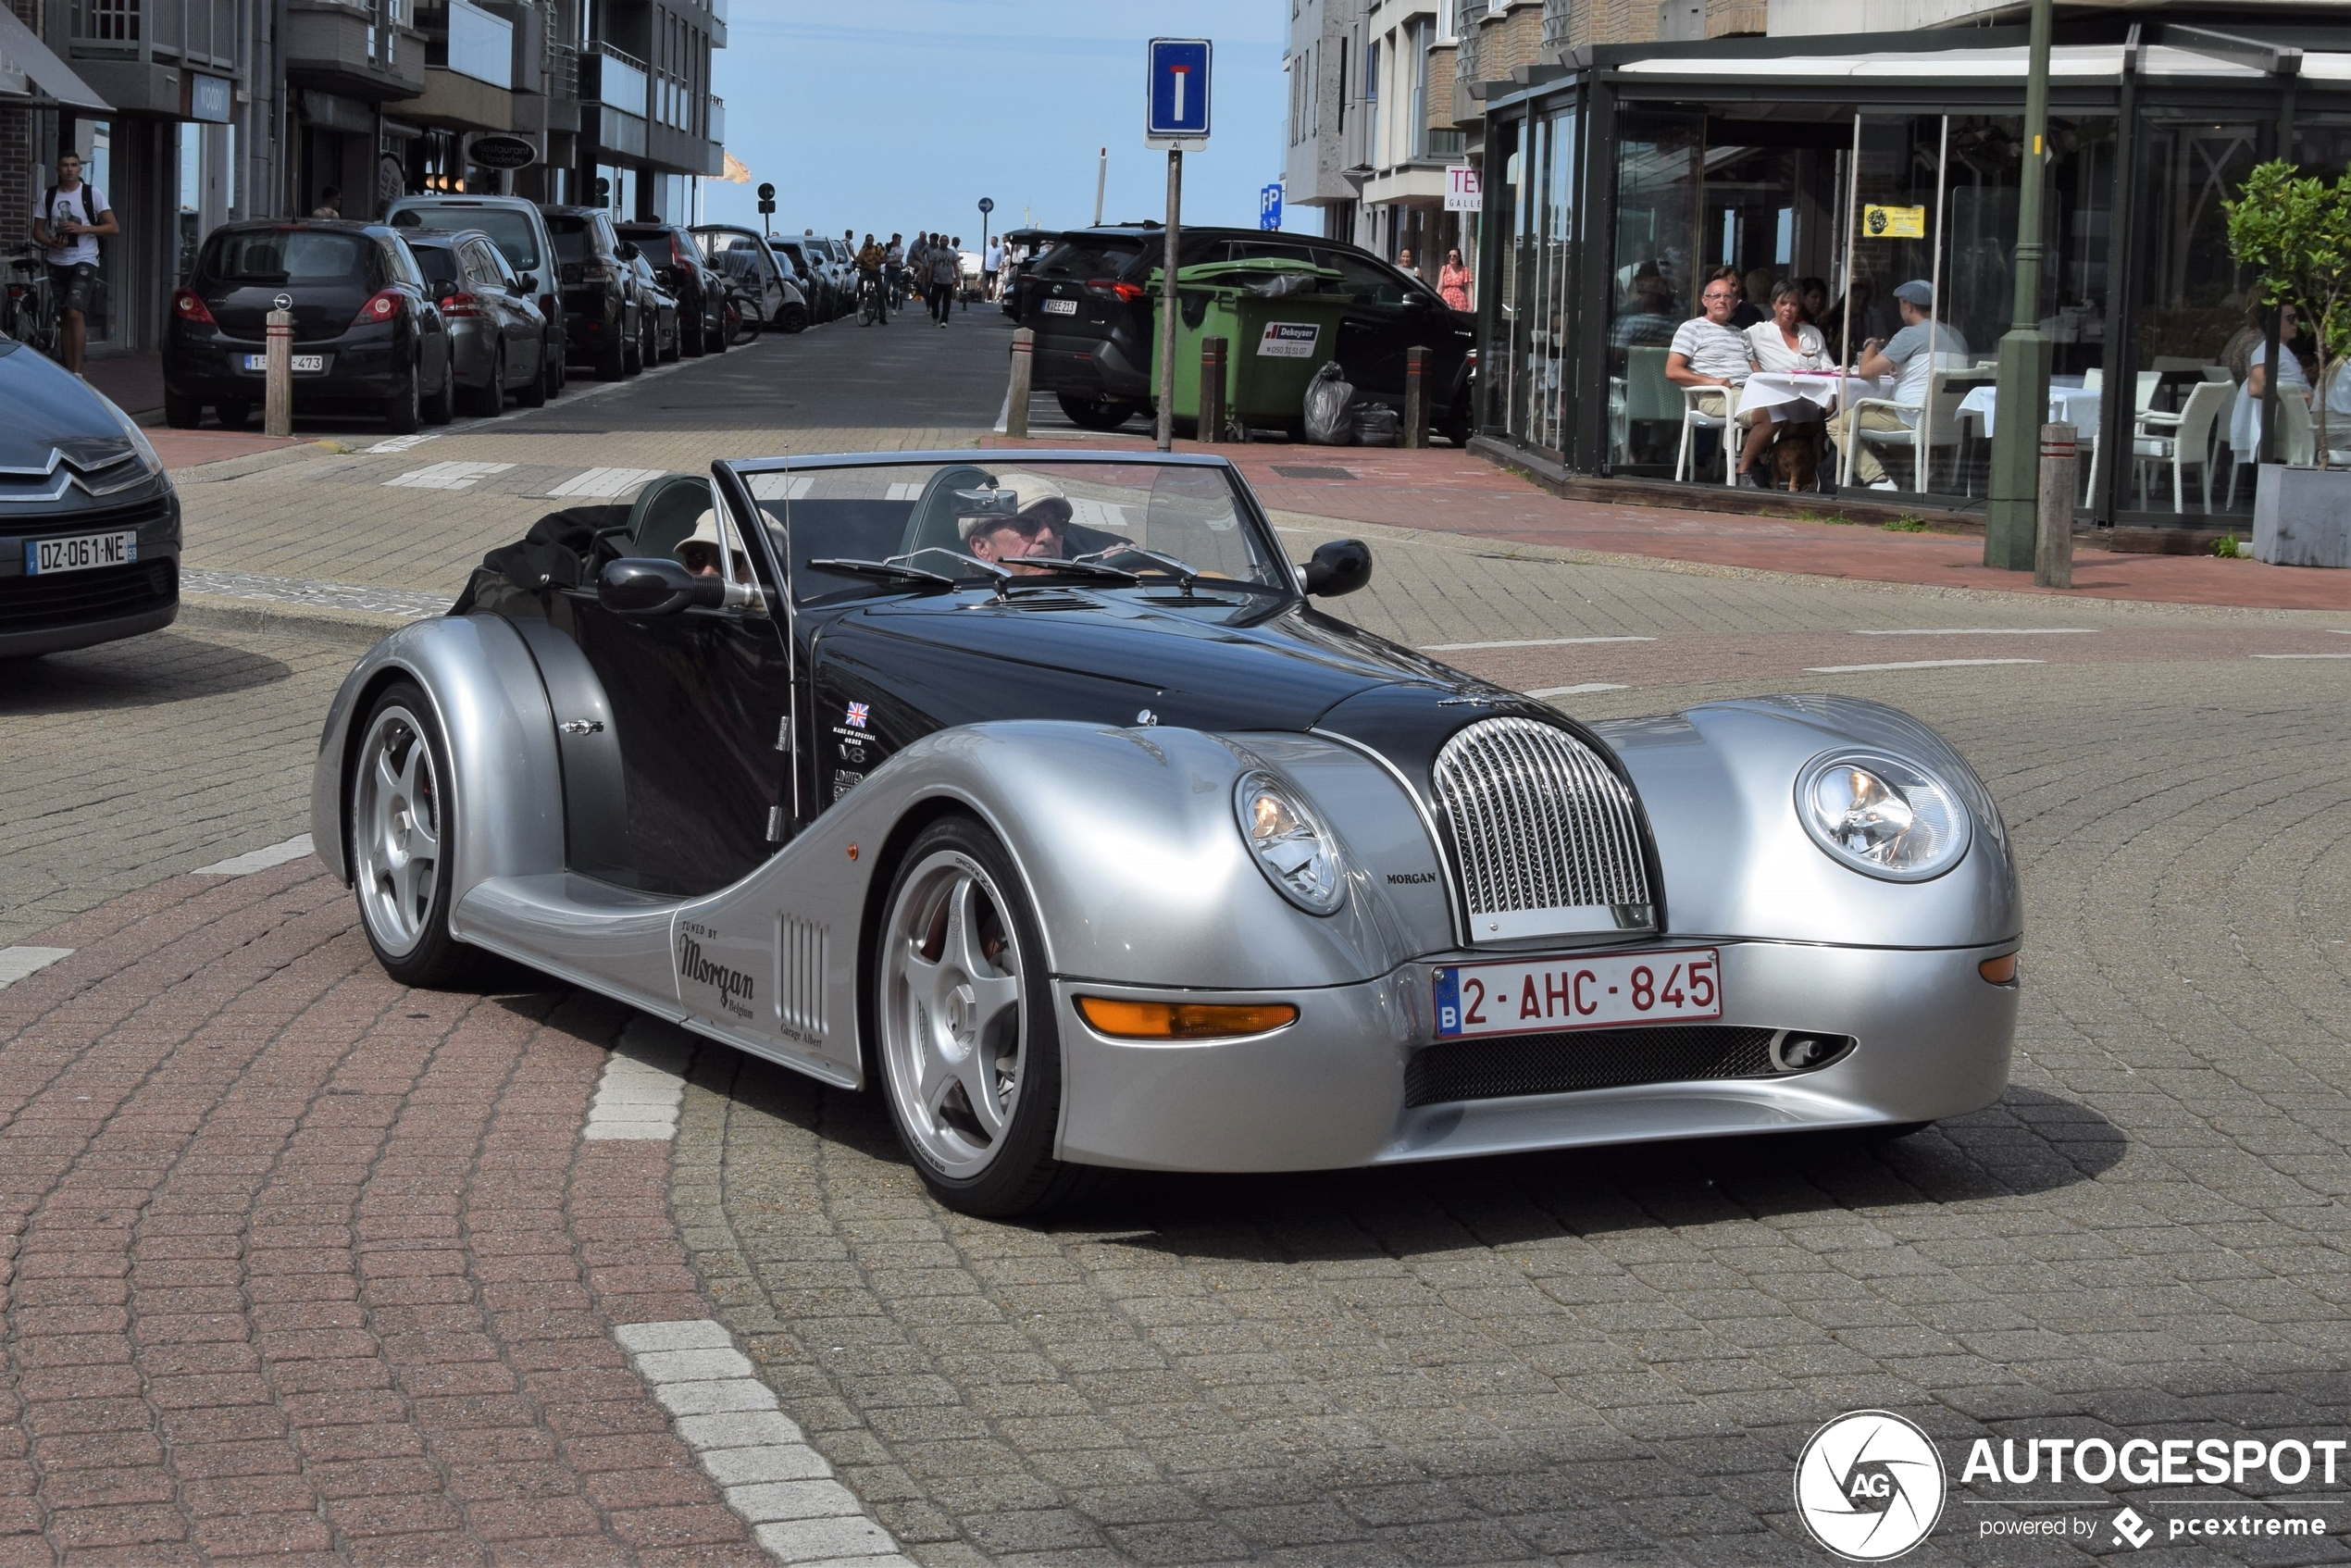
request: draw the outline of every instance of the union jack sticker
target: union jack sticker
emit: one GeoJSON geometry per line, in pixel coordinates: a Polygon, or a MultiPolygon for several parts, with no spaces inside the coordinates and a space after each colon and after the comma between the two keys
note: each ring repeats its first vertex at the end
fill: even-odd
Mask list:
{"type": "Polygon", "coordinates": [[[869,706],[866,703],[852,702],[846,705],[845,723],[849,728],[863,728],[867,727],[869,716],[869,706]]]}

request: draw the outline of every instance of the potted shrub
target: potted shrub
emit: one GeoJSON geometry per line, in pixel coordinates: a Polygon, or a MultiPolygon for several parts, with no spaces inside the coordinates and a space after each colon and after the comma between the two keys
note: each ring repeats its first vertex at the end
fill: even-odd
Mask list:
{"type": "Polygon", "coordinates": [[[2313,399],[2315,467],[2262,463],[2257,483],[2253,554],[2271,564],[2351,566],[2351,469],[2332,467],[2329,451],[2338,439],[2351,447],[2351,431],[2330,431],[2325,391],[2351,352],[2351,170],[2333,182],[2301,176],[2283,160],[2271,160],[2252,170],[2236,201],[2226,203],[2229,239],[2233,259],[2255,275],[2255,284],[2272,306],[2292,305],[2319,352],[2313,399]]]}

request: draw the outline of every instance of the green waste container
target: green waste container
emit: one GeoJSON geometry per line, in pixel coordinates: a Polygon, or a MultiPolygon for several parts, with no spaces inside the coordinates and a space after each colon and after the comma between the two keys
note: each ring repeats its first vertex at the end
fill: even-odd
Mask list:
{"type": "MultiPolygon", "coordinates": [[[[1176,418],[1197,420],[1200,407],[1200,342],[1213,336],[1225,339],[1225,406],[1227,417],[1245,424],[1294,426],[1302,419],[1304,395],[1316,372],[1334,358],[1341,321],[1352,300],[1350,294],[1329,292],[1344,277],[1339,271],[1294,260],[1269,258],[1201,264],[1180,269],[1173,407],[1176,418]],[[1289,286],[1299,291],[1281,294],[1261,292],[1284,278],[1301,276],[1311,281],[1289,286]]],[[[1153,273],[1150,285],[1154,302],[1152,387],[1159,381],[1161,274],[1153,273]]]]}

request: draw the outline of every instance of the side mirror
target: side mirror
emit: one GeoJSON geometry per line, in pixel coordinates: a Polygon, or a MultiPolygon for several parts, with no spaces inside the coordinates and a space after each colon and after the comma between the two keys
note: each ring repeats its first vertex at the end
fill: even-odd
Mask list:
{"type": "Polygon", "coordinates": [[[696,576],[677,561],[653,556],[618,559],[606,565],[598,584],[598,603],[616,615],[642,617],[677,614],[690,607],[718,607],[726,602],[727,585],[721,578],[696,576]]]}
{"type": "Polygon", "coordinates": [[[1310,596],[1337,597],[1356,591],[1368,584],[1372,576],[1372,557],[1368,546],[1359,540],[1332,541],[1317,548],[1302,570],[1302,587],[1310,596]]]}
{"type": "Polygon", "coordinates": [[[639,247],[632,242],[624,240],[620,242],[617,247],[617,254],[620,259],[626,262],[632,262],[640,255],[639,247]]]}
{"type": "Polygon", "coordinates": [[[456,284],[454,280],[446,278],[434,278],[429,281],[428,290],[431,297],[436,301],[444,298],[456,292],[456,284]]]}

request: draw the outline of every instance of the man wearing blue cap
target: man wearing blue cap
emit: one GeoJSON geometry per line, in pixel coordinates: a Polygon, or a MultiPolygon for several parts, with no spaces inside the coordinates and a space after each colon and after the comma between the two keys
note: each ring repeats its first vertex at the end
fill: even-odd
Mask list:
{"type": "MultiPolygon", "coordinates": [[[[1912,428],[1918,416],[1907,411],[1924,407],[1934,360],[1945,355],[1966,355],[1970,351],[1962,336],[1947,324],[1934,320],[1934,293],[1929,281],[1913,279],[1892,291],[1904,324],[1889,341],[1864,341],[1855,374],[1867,378],[1896,377],[1891,401],[1903,406],[1901,411],[1881,407],[1845,409],[1830,424],[1830,431],[1841,449],[1855,440],[1856,420],[1862,430],[1896,430],[1912,428]]],[[[1870,445],[1862,442],[1853,452],[1855,477],[1872,489],[1897,489],[1870,445]]]]}

